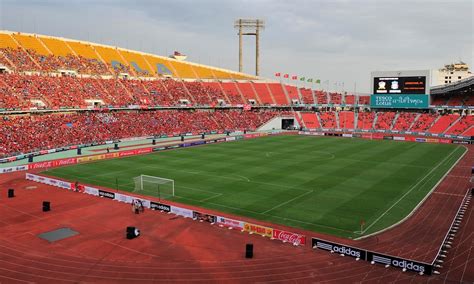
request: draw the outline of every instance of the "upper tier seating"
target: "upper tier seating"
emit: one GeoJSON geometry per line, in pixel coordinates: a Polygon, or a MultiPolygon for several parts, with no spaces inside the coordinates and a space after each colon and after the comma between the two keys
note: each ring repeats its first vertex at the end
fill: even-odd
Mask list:
{"type": "Polygon", "coordinates": [[[346,95],[345,98],[345,104],[347,104],[351,105],[355,104],[355,101],[356,99],[354,95],[346,95]]]}
{"type": "Polygon", "coordinates": [[[314,104],[313,91],[311,89],[301,88],[300,87],[300,92],[302,96],[302,103],[307,104],[314,104]]]}
{"type": "Polygon", "coordinates": [[[370,96],[360,96],[359,99],[359,103],[357,104],[362,105],[369,105],[370,103],[370,96]]]}
{"type": "MultiPolygon", "coordinates": [[[[244,103],[248,103],[250,101],[248,100],[253,100],[258,104],[260,104],[260,96],[258,95],[257,94],[255,89],[254,88],[255,85],[253,83],[249,82],[244,82],[240,83],[235,83],[235,87],[239,89],[244,97],[246,98],[246,102],[244,103]]],[[[264,104],[262,101],[261,104],[264,104]]]]}
{"type": "MultiPolygon", "coordinates": [[[[247,104],[249,103],[248,99],[250,98],[243,97],[246,99],[243,99],[235,82],[224,82],[220,84],[229,98],[232,104],[247,104]]],[[[253,95],[251,99],[255,98],[254,97],[253,95]]]]}
{"type": "Polygon", "coordinates": [[[252,84],[255,89],[256,93],[257,93],[259,98],[260,98],[261,104],[268,105],[274,104],[274,102],[271,95],[267,84],[265,83],[261,83],[253,82],[252,84]]]}
{"type": "Polygon", "coordinates": [[[327,96],[326,92],[320,91],[319,90],[315,92],[316,94],[316,99],[318,104],[328,104],[328,94],[327,96]]]}
{"type": "Polygon", "coordinates": [[[290,103],[294,102],[292,101],[294,100],[299,101],[297,102],[301,101],[299,96],[297,87],[290,85],[284,85],[284,86],[286,89],[288,96],[290,100],[290,103]]]}
{"type": "Polygon", "coordinates": [[[329,93],[330,99],[330,103],[333,104],[341,104],[342,102],[342,95],[338,93],[329,93]]]}
{"type": "Polygon", "coordinates": [[[282,84],[278,83],[269,83],[267,84],[270,90],[271,94],[275,100],[276,104],[279,105],[288,105],[290,104],[284,92],[282,84]]]}

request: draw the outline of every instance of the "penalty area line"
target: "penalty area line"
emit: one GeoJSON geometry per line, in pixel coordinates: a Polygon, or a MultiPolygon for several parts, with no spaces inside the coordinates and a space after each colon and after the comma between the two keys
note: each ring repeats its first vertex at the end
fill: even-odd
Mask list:
{"type": "Polygon", "coordinates": [[[223,195],[223,193],[218,193],[214,196],[210,196],[212,197],[205,198],[201,200],[198,201],[200,202],[205,202],[212,199],[217,198],[223,195]]]}
{"type": "Polygon", "coordinates": [[[312,190],[307,192],[306,192],[297,196],[296,197],[291,199],[287,201],[277,205],[271,208],[270,209],[263,212],[260,214],[265,214],[271,211],[289,203],[302,197],[314,192],[314,190],[312,190]]]}

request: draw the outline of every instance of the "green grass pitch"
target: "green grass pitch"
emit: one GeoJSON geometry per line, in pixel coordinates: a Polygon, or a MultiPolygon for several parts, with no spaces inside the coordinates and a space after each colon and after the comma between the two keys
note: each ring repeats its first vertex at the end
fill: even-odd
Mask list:
{"type": "Polygon", "coordinates": [[[165,151],[147,155],[93,162],[48,170],[46,174],[69,180],[116,189],[116,178],[121,191],[134,191],[133,178],[142,174],[162,177],[175,180],[175,194],[174,201],[281,224],[344,237],[353,238],[378,231],[395,223],[407,215],[429,192],[465,151],[464,147],[447,144],[433,144],[322,137],[294,136],[268,136],[268,137],[165,151]],[[361,233],[360,220],[365,220],[366,224],[361,233]]]}

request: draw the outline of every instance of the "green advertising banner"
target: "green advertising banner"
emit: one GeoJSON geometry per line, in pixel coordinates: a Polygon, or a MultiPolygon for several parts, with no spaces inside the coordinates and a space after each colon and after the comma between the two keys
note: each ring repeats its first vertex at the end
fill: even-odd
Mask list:
{"type": "Polygon", "coordinates": [[[424,94],[404,95],[377,94],[372,94],[370,100],[370,104],[371,108],[429,108],[429,95],[424,94]]]}

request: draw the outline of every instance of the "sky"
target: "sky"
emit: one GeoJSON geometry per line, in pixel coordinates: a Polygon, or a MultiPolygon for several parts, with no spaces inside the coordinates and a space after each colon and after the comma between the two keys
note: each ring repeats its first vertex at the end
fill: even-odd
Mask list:
{"type": "MultiPolygon", "coordinates": [[[[260,61],[261,76],[273,79],[276,72],[327,81],[326,86],[333,90],[368,93],[371,71],[439,69],[444,65],[461,60],[473,67],[474,33],[474,0],[429,1],[425,0],[373,0],[286,0],[146,0],[142,1],[124,0],[67,1],[15,0],[0,0],[0,29],[57,36],[111,45],[166,56],[177,50],[187,55],[189,61],[238,71],[238,37],[233,22],[240,18],[262,19],[266,22],[260,38],[260,61]]],[[[244,72],[255,74],[255,38],[247,36],[244,40],[244,72]]]]}

